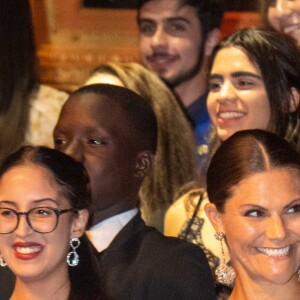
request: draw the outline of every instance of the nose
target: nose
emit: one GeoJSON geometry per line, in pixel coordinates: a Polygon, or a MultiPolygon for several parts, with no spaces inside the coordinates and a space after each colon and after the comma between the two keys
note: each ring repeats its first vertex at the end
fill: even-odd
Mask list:
{"type": "Polygon", "coordinates": [[[19,218],[19,222],[17,227],[15,231],[15,234],[21,237],[26,236],[32,233],[33,231],[29,225],[27,219],[25,215],[20,215],[19,218]]]}
{"type": "Polygon", "coordinates": [[[223,103],[235,101],[236,99],[236,95],[235,90],[231,82],[225,81],[221,86],[219,91],[217,100],[219,103],[223,103]]]}
{"type": "Polygon", "coordinates": [[[70,156],[75,160],[80,162],[83,163],[83,153],[81,144],[73,141],[69,143],[65,146],[63,150],[62,148],[61,151],[70,156]]]}
{"type": "Polygon", "coordinates": [[[274,239],[281,240],[287,237],[287,229],[285,225],[284,220],[279,216],[271,216],[269,219],[267,226],[267,237],[270,239],[274,239]]]}
{"type": "Polygon", "coordinates": [[[156,48],[160,47],[164,48],[167,47],[167,35],[163,27],[157,27],[156,31],[155,32],[152,37],[152,41],[151,46],[152,44],[152,48],[156,48]]]}

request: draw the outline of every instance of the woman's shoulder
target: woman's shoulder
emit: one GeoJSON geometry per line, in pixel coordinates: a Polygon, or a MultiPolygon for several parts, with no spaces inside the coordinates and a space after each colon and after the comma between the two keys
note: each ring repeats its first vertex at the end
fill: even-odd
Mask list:
{"type": "Polygon", "coordinates": [[[199,195],[204,191],[201,189],[194,189],[189,191],[176,200],[169,208],[166,213],[164,227],[164,231],[165,235],[172,236],[178,236],[184,224],[190,216],[192,209],[193,211],[194,203],[199,199],[199,195]]]}

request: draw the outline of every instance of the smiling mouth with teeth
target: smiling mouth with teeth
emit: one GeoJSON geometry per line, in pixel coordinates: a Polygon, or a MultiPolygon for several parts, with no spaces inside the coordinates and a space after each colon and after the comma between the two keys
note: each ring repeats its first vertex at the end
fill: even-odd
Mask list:
{"type": "Polygon", "coordinates": [[[241,112],[222,112],[218,113],[218,115],[219,117],[224,119],[231,118],[236,118],[243,117],[245,114],[241,112]]]}
{"type": "Polygon", "coordinates": [[[298,30],[300,29],[300,24],[297,24],[293,25],[287,26],[283,28],[283,32],[288,35],[292,33],[293,31],[298,30]]]}
{"type": "Polygon", "coordinates": [[[261,247],[257,248],[258,251],[265,254],[269,256],[285,256],[289,253],[290,247],[291,246],[287,246],[283,248],[263,248],[261,247]]]}
{"type": "Polygon", "coordinates": [[[16,251],[22,254],[27,254],[36,253],[40,251],[41,247],[36,246],[34,247],[16,247],[16,251]]]}

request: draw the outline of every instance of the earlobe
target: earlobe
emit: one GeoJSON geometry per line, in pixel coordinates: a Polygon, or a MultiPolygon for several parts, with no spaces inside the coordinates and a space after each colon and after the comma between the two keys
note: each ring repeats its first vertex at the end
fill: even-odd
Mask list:
{"type": "Polygon", "coordinates": [[[87,209],[83,209],[78,211],[78,215],[75,217],[74,217],[72,226],[71,231],[71,237],[80,237],[84,234],[88,220],[89,216],[89,213],[87,209]]]}
{"type": "Polygon", "coordinates": [[[205,205],[204,209],[207,216],[210,221],[216,232],[224,232],[222,221],[222,215],[217,209],[214,203],[209,203],[205,205]]]}
{"type": "Polygon", "coordinates": [[[221,38],[221,36],[220,29],[216,28],[214,29],[208,33],[205,44],[205,54],[206,56],[210,56],[212,54],[213,50],[215,47],[219,42],[221,38]]]}
{"type": "Polygon", "coordinates": [[[292,113],[296,111],[299,106],[300,99],[300,95],[298,90],[294,87],[292,87],[291,90],[290,108],[290,113],[292,113]]]}
{"type": "Polygon", "coordinates": [[[154,156],[150,151],[142,151],[144,152],[139,152],[137,156],[135,170],[135,174],[134,174],[136,178],[143,178],[149,173],[151,169],[153,164],[154,156]]]}

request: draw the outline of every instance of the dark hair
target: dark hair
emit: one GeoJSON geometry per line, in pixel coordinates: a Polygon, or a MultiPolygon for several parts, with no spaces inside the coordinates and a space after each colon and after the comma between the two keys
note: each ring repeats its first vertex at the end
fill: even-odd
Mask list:
{"type": "Polygon", "coordinates": [[[268,128],[266,129],[276,133],[290,142],[296,145],[300,151],[300,144],[299,134],[300,124],[300,108],[299,104],[294,112],[290,112],[291,105],[290,100],[293,96],[290,88],[294,87],[300,94],[300,55],[299,50],[291,39],[276,31],[259,28],[248,28],[237,31],[219,43],[214,50],[211,59],[209,70],[211,70],[215,58],[218,52],[224,48],[235,47],[245,52],[251,62],[258,67],[261,73],[270,104],[271,116],[268,128]]]}
{"type": "MultiPolygon", "coordinates": [[[[185,6],[187,5],[191,6],[195,9],[201,25],[202,31],[203,41],[205,41],[208,33],[216,28],[220,28],[222,22],[225,6],[224,0],[201,0],[203,1],[197,0],[178,0],[181,6],[185,6]]],[[[138,14],[137,18],[139,21],[139,15],[143,5],[148,2],[153,1],[159,1],[157,0],[138,0],[138,14]]]]}
{"type": "Polygon", "coordinates": [[[273,1],[274,0],[258,0],[259,4],[259,10],[261,14],[261,16],[262,24],[267,27],[271,27],[271,26],[268,19],[268,10],[273,1]]]}
{"type": "MultiPolygon", "coordinates": [[[[70,203],[72,207],[79,210],[84,209],[89,209],[91,201],[88,185],[89,181],[87,173],[81,163],[76,161],[69,156],[56,150],[41,146],[24,146],[9,156],[3,161],[0,167],[0,178],[8,171],[15,167],[25,165],[33,165],[42,167],[50,173],[61,188],[63,194],[70,203]]],[[[78,252],[81,261],[77,267],[69,267],[69,272],[71,283],[71,293],[68,299],[100,299],[101,293],[101,284],[97,266],[97,260],[85,234],[80,238],[81,242],[78,252]]]]}
{"type": "Polygon", "coordinates": [[[26,165],[36,165],[44,168],[51,173],[57,183],[62,187],[62,191],[65,197],[69,200],[72,207],[78,209],[87,209],[90,205],[90,197],[87,185],[89,181],[84,168],[80,163],[75,161],[69,156],[56,150],[41,146],[37,147],[31,146],[23,146],[4,160],[0,167],[0,178],[9,170],[15,166],[26,165]]]}
{"type": "Polygon", "coordinates": [[[246,130],[237,132],[223,142],[214,155],[210,163],[207,174],[207,191],[210,202],[214,203],[219,211],[223,212],[225,202],[231,196],[233,188],[242,180],[253,174],[267,171],[276,168],[287,168],[297,171],[300,178],[300,154],[287,141],[275,134],[264,130],[255,129],[253,130],[246,130]]]}
{"type": "Polygon", "coordinates": [[[12,1],[2,1],[0,12],[0,72],[1,76],[0,83],[0,128],[1,132],[0,139],[0,160],[4,159],[7,155],[15,151],[20,147],[24,140],[29,118],[30,98],[32,92],[37,88],[39,83],[38,65],[35,48],[29,0],[14,0],[12,1]]]}
{"type": "Polygon", "coordinates": [[[157,147],[157,137],[158,127],[156,117],[149,103],[142,97],[130,89],[118,86],[107,84],[93,84],[84,86],[73,92],[70,96],[81,94],[86,94],[90,93],[105,96],[120,105],[124,112],[124,116],[135,132],[138,139],[137,146],[140,148],[150,150],[155,154],[157,147]]]}

